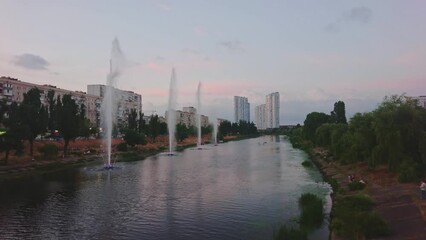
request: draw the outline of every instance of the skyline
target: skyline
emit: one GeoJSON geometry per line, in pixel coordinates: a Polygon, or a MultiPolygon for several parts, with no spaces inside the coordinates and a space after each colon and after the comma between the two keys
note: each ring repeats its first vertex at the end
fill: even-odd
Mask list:
{"type": "Polygon", "coordinates": [[[233,120],[233,96],[246,96],[251,104],[251,112],[264,101],[264,96],[272,92],[280,92],[280,124],[291,124],[302,123],[309,112],[316,111],[331,112],[334,102],[341,100],[345,102],[348,119],[356,112],[372,111],[386,95],[405,93],[410,96],[426,95],[425,73],[426,65],[426,29],[419,27],[426,19],[422,11],[426,6],[424,1],[413,1],[408,4],[398,1],[364,1],[350,2],[328,1],[319,2],[309,1],[288,2],[276,1],[261,2],[227,1],[204,2],[192,1],[128,1],[124,2],[100,1],[63,3],[45,0],[35,2],[3,1],[0,10],[0,32],[4,37],[0,46],[0,75],[38,84],[49,84],[69,90],[87,91],[87,84],[105,84],[109,66],[111,43],[116,36],[126,57],[127,66],[119,81],[118,88],[142,94],[143,112],[155,110],[162,116],[167,108],[168,89],[172,68],[176,68],[178,95],[177,108],[195,105],[198,81],[203,83],[203,114],[233,120]]]}

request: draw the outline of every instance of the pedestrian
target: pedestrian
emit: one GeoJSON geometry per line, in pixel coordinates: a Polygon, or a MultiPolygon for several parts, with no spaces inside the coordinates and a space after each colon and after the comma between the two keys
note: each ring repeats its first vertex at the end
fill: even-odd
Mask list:
{"type": "Polygon", "coordinates": [[[420,186],[419,186],[421,193],[421,197],[422,199],[426,199],[426,182],[423,180],[420,181],[420,186]]]}

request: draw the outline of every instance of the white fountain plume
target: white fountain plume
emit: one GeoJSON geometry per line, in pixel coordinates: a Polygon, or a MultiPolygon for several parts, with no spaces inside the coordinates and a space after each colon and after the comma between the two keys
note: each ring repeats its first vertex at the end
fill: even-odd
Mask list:
{"type": "Polygon", "coordinates": [[[102,104],[103,120],[102,124],[104,128],[104,139],[107,150],[107,159],[106,168],[112,168],[111,157],[112,133],[113,124],[115,121],[115,116],[117,105],[115,99],[115,90],[117,86],[118,80],[124,66],[124,56],[121,50],[118,39],[116,37],[112,43],[111,55],[110,64],[110,71],[107,77],[107,83],[105,87],[105,94],[103,98],[102,104]]]}
{"type": "Polygon", "coordinates": [[[217,142],[218,126],[218,119],[216,118],[214,118],[213,123],[213,141],[214,145],[217,145],[218,141],[217,142]]]}
{"type": "Polygon", "coordinates": [[[175,69],[173,68],[170,82],[169,97],[167,116],[167,121],[169,136],[169,155],[173,155],[175,144],[175,140],[176,120],[176,85],[175,87],[176,78],[175,69]]]}
{"type": "Polygon", "coordinates": [[[198,135],[197,142],[197,148],[201,148],[201,101],[200,97],[201,93],[201,82],[199,82],[197,90],[197,131],[198,135]]]}

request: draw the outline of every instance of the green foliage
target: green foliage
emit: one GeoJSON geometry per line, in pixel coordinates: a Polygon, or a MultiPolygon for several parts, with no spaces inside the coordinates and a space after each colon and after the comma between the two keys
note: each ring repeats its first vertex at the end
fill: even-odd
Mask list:
{"type": "Polygon", "coordinates": [[[339,101],[334,104],[334,109],[331,113],[330,120],[331,123],[342,124],[346,124],[347,122],[347,120],[345,114],[345,105],[343,101],[339,101]]]}
{"type": "Polygon", "coordinates": [[[220,124],[218,129],[220,133],[224,135],[225,136],[233,134],[234,135],[238,135],[236,134],[242,135],[246,135],[257,134],[257,128],[253,122],[248,122],[240,120],[238,123],[232,123],[228,121],[224,121],[220,124]]]}
{"type": "Polygon", "coordinates": [[[37,135],[44,133],[47,126],[47,112],[43,105],[42,107],[40,99],[41,91],[37,88],[32,88],[26,93],[24,93],[24,98],[22,103],[19,107],[19,114],[21,118],[22,124],[25,125],[28,131],[26,135],[27,140],[30,142],[30,155],[33,156],[33,142],[37,135]]]}
{"type": "Polygon", "coordinates": [[[176,125],[176,139],[180,142],[181,142],[185,139],[190,135],[191,131],[186,125],[180,123],[176,125]]]}
{"type": "Polygon", "coordinates": [[[29,131],[29,126],[23,123],[20,113],[20,110],[17,104],[14,101],[7,110],[7,118],[3,119],[3,123],[6,129],[6,133],[0,137],[0,152],[5,152],[5,161],[7,162],[10,151],[15,150],[17,154],[22,152],[24,147],[23,144],[23,140],[26,139],[29,131]]]}
{"type": "Polygon", "coordinates": [[[371,211],[373,207],[374,203],[372,199],[365,195],[354,195],[350,196],[342,197],[335,201],[333,208],[333,214],[334,216],[331,225],[332,230],[339,236],[348,239],[358,239],[364,237],[380,237],[389,235],[390,231],[388,226],[378,215],[371,211]]]}
{"type": "Polygon", "coordinates": [[[340,186],[338,182],[335,178],[331,178],[330,180],[330,184],[334,192],[338,192],[340,188],[340,186]]]}
{"type": "Polygon", "coordinates": [[[417,182],[420,180],[421,176],[421,171],[420,164],[416,162],[411,159],[405,159],[401,164],[399,167],[398,173],[398,181],[401,182],[417,182]]]}
{"type": "Polygon", "coordinates": [[[275,231],[273,235],[273,240],[305,240],[307,239],[307,235],[306,232],[300,229],[292,228],[288,228],[284,225],[283,225],[277,230],[279,231],[275,231]]]}
{"type": "Polygon", "coordinates": [[[39,152],[43,154],[45,160],[46,159],[53,159],[57,157],[58,155],[59,150],[57,146],[54,144],[48,143],[39,148],[39,152]]]}
{"type": "Polygon", "coordinates": [[[117,151],[124,152],[128,151],[127,144],[126,142],[122,142],[118,144],[117,143],[116,149],[117,147],[117,151]]]}
{"type": "Polygon", "coordinates": [[[137,131],[138,129],[138,114],[136,110],[137,109],[131,109],[130,113],[128,114],[127,125],[128,125],[127,127],[128,129],[137,131]]]}
{"type": "Polygon", "coordinates": [[[313,194],[309,193],[303,193],[299,199],[299,205],[302,211],[301,213],[300,220],[301,227],[310,230],[320,227],[322,223],[324,218],[323,213],[323,201],[317,196],[313,194]]]}
{"type": "Polygon", "coordinates": [[[66,155],[69,141],[75,139],[78,135],[80,129],[81,119],[79,113],[79,107],[75,101],[70,94],[63,95],[62,100],[58,98],[56,111],[57,115],[57,119],[58,127],[60,133],[64,139],[64,155],[66,155]]]}
{"type": "Polygon", "coordinates": [[[354,191],[361,190],[365,188],[365,184],[358,181],[353,181],[349,183],[348,186],[348,187],[350,191],[354,191]]]}
{"type": "Polygon", "coordinates": [[[311,142],[315,143],[315,135],[317,128],[321,126],[322,124],[327,123],[329,122],[330,116],[324,113],[314,112],[307,114],[305,121],[304,122],[303,133],[304,131],[304,137],[308,140],[313,141],[311,142]]]}
{"type": "Polygon", "coordinates": [[[306,160],[302,162],[302,166],[307,167],[308,167],[308,168],[313,166],[313,163],[311,161],[307,160],[306,160]]]}
{"type": "Polygon", "coordinates": [[[146,142],[145,135],[137,132],[136,130],[129,129],[125,131],[124,140],[128,145],[133,147],[134,146],[138,144],[146,144],[146,142]]]}

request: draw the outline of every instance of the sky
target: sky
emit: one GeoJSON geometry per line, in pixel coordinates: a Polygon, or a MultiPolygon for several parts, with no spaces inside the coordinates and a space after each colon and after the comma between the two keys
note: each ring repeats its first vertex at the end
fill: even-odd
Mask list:
{"type": "Polygon", "coordinates": [[[335,101],[345,101],[348,118],[357,112],[366,112],[374,110],[386,95],[403,94],[410,96],[426,95],[426,1],[418,0],[405,1],[381,0],[372,1],[310,0],[266,0],[262,1],[232,0],[183,0],[179,1],[129,0],[118,1],[82,0],[65,1],[45,0],[30,1],[16,0],[0,0],[0,76],[9,76],[28,82],[53,85],[70,90],[87,91],[87,84],[105,84],[108,72],[112,41],[117,38],[125,55],[126,65],[117,85],[120,89],[133,91],[142,95],[143,112],[150,114],[152,110],[163,116],[167,108],[169,87],[172,68],[176,69],[177,107],[196,106],[196,94],[198,83],[202,82],[201,95],[202,114],[233,120],[233,96],[247,96],[251,105],[251,120],[254,120],[254,107],[265,102],[265,96],[272,92],[280,92],[280,125],[302,123],[309,112],[316,111],[330,113],[335,101]]]}

